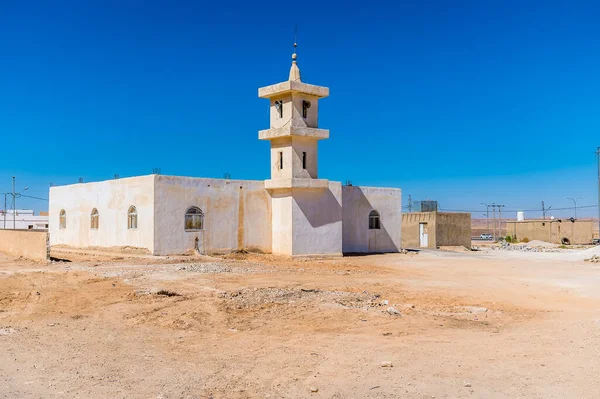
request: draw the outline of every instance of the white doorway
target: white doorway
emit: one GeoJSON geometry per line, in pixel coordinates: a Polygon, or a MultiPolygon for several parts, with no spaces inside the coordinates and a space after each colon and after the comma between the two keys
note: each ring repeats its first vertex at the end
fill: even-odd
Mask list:
{"type": "Polygon", "coordinates": [[[428,246],[428,234],[427,223],[419,223],[419,229],[420,243],[420,247],[425,248],[429,247],[428,246]]]}

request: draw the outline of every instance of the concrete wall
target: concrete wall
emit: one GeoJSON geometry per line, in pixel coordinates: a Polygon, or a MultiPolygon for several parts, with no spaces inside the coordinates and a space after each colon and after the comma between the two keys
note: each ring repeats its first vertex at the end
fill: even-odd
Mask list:
{"type": "Polygon", "coordinates": [[[343,253],[391,252],[398,252],[401,247],[402,222],[401,211],[401,189],[348,186],[343,186],[342,191],[343,219],[343,253]],[[369,229],[369,214],[373,209],[380,213],[380,229],[369,229]]]}
{"type": "Polygon", "coordinates": [[[463,246],[467,248],[471,248],[471,213],[462,213],[436,212],[435,241],[436,246],[463,246]]]}
{"type": "Polygon", "coordinates": [[[592,242],[594,224],[592,220],[576,220],[574,223],[567,219],[557,219],[553,220],[536,220],[514,221],[507,221],[506,224],[507,235],[515,235],[519,241],[525,238],[532,240],[538,240],[560,244],[563,238],[568,238],[571,244],[588,244],[592,242]]]}
{"type": "Polygon", "coordinates": [[[292,244],[293,236],[293,198],[291,194],[291,189],[285,190],[275,190],[271,192],[272,220],[272,252],[278,254],[293,255],[293,248],[292,244]]]}
{"type": "Polygon", "coordinates": [[[419,223],[427,223],[428,243],[428,248],[436,248],[436,212],[417,212],[413,213],[406,213],[402,214],[402,248],[420,248],[420,230],[419,223]]]}
{"type": "Polygon", "coordinates": [[[292,255],[319,255],[323,254],[342,255],[342,188],[340,182],[329,182],[329,189],[292,189],[292,255]]]}
{"type": "Polygon", "coordinates": [[[78,248],[92,248],[97,247],[114,248],[131,247],[144,249],[151,253],[154,249],[154,175],[144,176],[62,186],[50,187],[49,216],[50,245],[65,245],[78,248]],[[128,229],[128,211],[131,205],[136,207],[138,215],[138,229],[128,229]],[[90,217],[93,207],[99,211],[99,224],[98,229],[91,229],[91,222],[90,217]],[[59,214],[63,208],[66,212],[66,229],[59,228],[59,214]]]}
{"type": "Polygon", "coordinates": [[[216,253],[245,248],[271,252],[271,201],[262,181],[232,180],[196,178],[156,175],[155,192],[155,232],[154,253],[158,255],[188,253],[194,250],[196,237],[199,249],[202,253],[216,253]],[[186,232],[184,228],[185,212],[191,206],[199,207],[204,213],[204,229],[200,231],[186,232]]]}
{"type": "Polygon", "coordinates": [[[16,257],[22,257],[37,261],[47,261],[49,257],[48,233],[40,231],[28,230],[0,230],[0,251],[16,257]]]}

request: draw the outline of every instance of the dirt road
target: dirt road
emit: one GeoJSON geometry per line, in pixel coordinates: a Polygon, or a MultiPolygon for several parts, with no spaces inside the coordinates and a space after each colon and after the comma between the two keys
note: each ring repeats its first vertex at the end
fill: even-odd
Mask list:
{"type": "Polygon", "coordinates": [[[54,254],[71,261],[42,265],[0,256],[0,398],[445,398],[566,398],[599,398],[600,298],[600,265],[577,261],[565,261],[540,255],[524,257],[499,251],[458,253],[434,251],[417,255],[395,254],[315,260],[289,260],[266,255],[233,255],[226,257],[172,257],[168,258],[85,256],[70,253],[54,254]]]}

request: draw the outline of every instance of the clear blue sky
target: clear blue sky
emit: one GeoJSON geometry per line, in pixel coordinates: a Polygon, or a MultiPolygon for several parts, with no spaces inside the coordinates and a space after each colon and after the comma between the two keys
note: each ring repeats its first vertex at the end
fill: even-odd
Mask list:
{"type": "MultiPolygon", "coordinates": [[[[343,6],[334,6],[322,1],[284,2],[125,1],[59,1],[2,2],[0,17],[0,130],[3,145],[0,161],[0,192],[10,190],[11,175],[18,176],[18,189],[28,185],[30,196],[48,197],[48,184],[74,184],[80,176],[89,181],[151,173],[156,166],[165,174],[220,178],[226,172],[239,179],[266,179],[269,174],[269,143],[257,140],[257,130],[268,128],[268,102],[257,98],[257,88],[287,79],[295,24],[299,24],[299,64],[304,82],[330,86],[330,97],[320,102],[320,126],[331,130],[331,139],[320,144],[319,176],[339,181],[351,180],[355,185],[378,185],[398,187],[415,199],[437,199],[444,209],[482,209],[480,202],[504,203],[510,210],[538,208],[541,200],[556,208],[572,206],[564,197],[583,197],[579,205],[597,204],[595,149],[600,143],[600,4],[596,1],[449,1],[345,2],[343,6]]],[[[19,205],[44,210],[45,202],[22,198],[19,205]]]]}

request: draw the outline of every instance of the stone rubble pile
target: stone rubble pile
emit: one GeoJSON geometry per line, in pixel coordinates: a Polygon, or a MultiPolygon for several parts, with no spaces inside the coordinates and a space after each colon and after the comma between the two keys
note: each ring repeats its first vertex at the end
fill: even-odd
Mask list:
{"type": "Polygon", "coordinates": [[[526,244],[511,244],[503,241],[499,247],[492,247],[493,250],[517,251],[526,252],[560,252],[560,250],[556,248],[546,247],[529,246],[526,244]]]}

